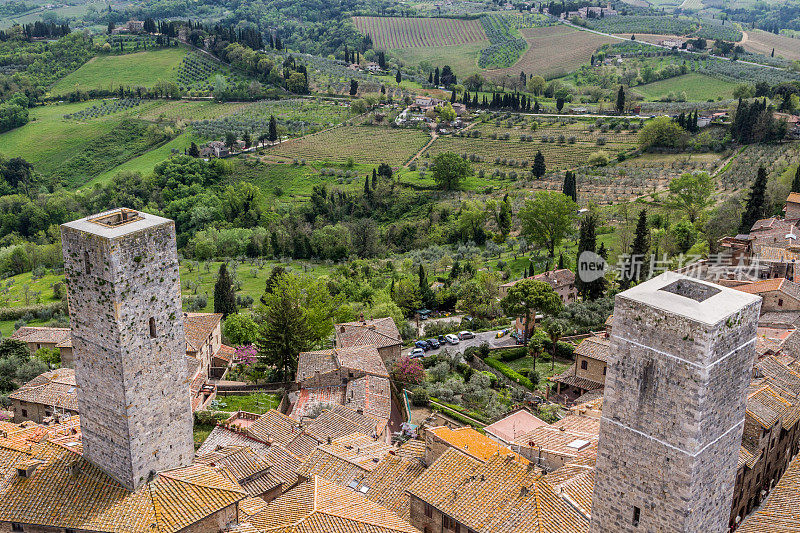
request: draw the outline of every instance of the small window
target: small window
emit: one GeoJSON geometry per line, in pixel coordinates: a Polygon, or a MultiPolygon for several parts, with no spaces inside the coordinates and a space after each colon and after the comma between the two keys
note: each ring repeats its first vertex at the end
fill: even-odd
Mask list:
{"type": "Polygon", "coordinates": [[[22,416],[27,418],[28,414],[26,409],[22,409],[21,412],[22,412],[22,416]]]}
{"type": "Polygon", "coordinates": [[[14,532],[20,532],[24,531],[23,525],[19,523],[13,522],[11,524],[11,530],[14,532]]]}
{"type": "Polygon", "coordinates": [[[88,251],[84,251],[84,261],[85,273],[90,275],[91,271],[91,264],[89,255],[88,251]]]}
{"type": "Polygon", "coordinates": [[[156,338],[157,334],[156,327],[156,325],[154,317],[149,318],[149,333],[151,338],[156,338]]]}
{"type": "Polygon", "coordinates": [[[65,533],[75,533],[77,532],[73,529],[67,528],[65,529],[65,533]]]}
{"type": "Polygon", "coordinates": [[[581,369],[583,370],[587,370],[588,366],[588,362],[586,360],[582,360],[581,363],[581,369]]]}
{"type": "Polygon", "coordinates": [[[426,517],[431,518],[432,516],[432,507],[428,504],[426,502],[424,511],[426,517]]]}
{"type": "Polygon", "coordinates": [[[608,367],[604,366],[602,372],[603,375],[606,375],[607,368],[608,367]]]}
{"type": "Polygon", "coordinates": [[[52,413],[48,411],[45,411],[45,415],[46,417],[50,417],[52,413]]]}
{"type": "Polygon", "coordinates": [[[639,525],[640,517],[640,508],[635,506],[633,508],[633,513],[632,524],[633,526],[637,526],[639,525]]]}
{"type": "Polygon", "coordinates": [[[778,306],[782,306],[783,305],[783,301],[782,299],[778,299],[778,306]]]}

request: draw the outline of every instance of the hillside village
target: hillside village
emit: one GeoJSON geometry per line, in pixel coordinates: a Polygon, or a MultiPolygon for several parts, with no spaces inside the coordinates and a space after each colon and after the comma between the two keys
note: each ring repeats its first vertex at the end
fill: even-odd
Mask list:
{"type": "MultiPolygon", "coordinates": [[[[735,248],[724,263],[693,265],[695,278],[669,272],[620,293],[606,328],[579,343],[573,367],[552,378],[566,415],[550,424],[521,407],[479,431],[440,417],[415,427],[405,421],[408,405],[388,370],[401,356],[402,339],[392,318],[336,324],[334,349],[299,353],[296,383],[277,408],[260,415],[239,410],[220,422],[195,452],[191,446],[192,411],[205,410],[231,360],[231,348],[221,343],[220,314],[183,313],[171,295],[178,284],[173,221],[130,210],[113,210],[67,224],[62,228],[73,329],[23,327],[11,337],[33,352],[45,347],[61,349],[63,368],[44,373],[12,394],[14,422],[2,422],[0,523],[4,531],[36,531],[54,528],[100,531],[405,531],[591,531],[648,529],[681,517],[688,530],[776,531],[795,520],[796,508],[784,496],[798,490],[800,362],[796,353],[799,304],[791,266],[794,243],[790,239],[797,203],[790,195],[785,218],[759,219],[750,232],[723,240],[735,248]],[[758,260],[765,247],[786,255],[758,267],[760,281],[738,282],[735,271],[758,260]],[[691,377],[706,364],[731,366],[730,370],[691,377]],[[103,298],[105,283],[114,291],[133,291],[122,299],[103,298]],[[706,471],[683,482],[673,478],[698,466],[706,471]],[[688,416],[672,417],[677,397],[688,416]],[[657,493],[643,487],[665,483],[674,487],[657,493]],[[640,466],[635,476],[627,468],[637,460],[640,466]],[[150,276],[153,266],[165,275],[159,279],[150,276]],[[162,300],[158,308],[139,303],[162,300]],[[671,321],[669,333],[658,324],[671,321]],[[709,393],[707,402],[691,401],[709,393]]],[[[568,270],[536,277],[570,281],[568,270]]],[[[563,298],[574,298],[566,283],[563,298]]]]}

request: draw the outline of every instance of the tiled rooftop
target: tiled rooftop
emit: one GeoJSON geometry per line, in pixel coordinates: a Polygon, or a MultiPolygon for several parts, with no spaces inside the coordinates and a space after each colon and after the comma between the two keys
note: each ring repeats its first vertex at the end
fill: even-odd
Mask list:
{"type": "Polygon", "coordinates": [[[77,412],[78,408],[77,399],[77,389],[74,369],[62,368],[43,373],[27,383],[11,394],[8,398],[26,402],[46,405],[77,412]]]}
{"type": "Polygon", "coordinates": [[[385,347],[401,345],[401,338],[396,325],[391,317],[383,318],[359,322],[344,323],[335,325],[336,346],[340,348],[356,346],[373,345],[380,349],[385,347]]]}
{"type": "Polygon", "coordinates": [[[216,313],[186,313],[183,320],[187,347],[187,351],[198,351],[213,333],[215,329],[220,323],[222,318],[222,314],[216,313]]]}
{"type": "Polygon", "coordinates": [[[359,493],[336,485],[316,475],[313,479],[303,483],[269,503],[265,509],[250,517],[249,522],[259,530],[268,533],[419,533],[416,529],[391,511],[369,500],[359,493]]]}
{"type": "Polygon", "coordinates": [[[508,448],[487,437],[470,427],[466,427],[451,429],[445,426],[429,429],[428,431],[452,447],[462,451],[472,457],[484,462],[489,460],[497,454],[512,457],[522,464],[527,464],[528,461],[508,448]]]}
{"type": "Polygon", "coordinates": [[[738,531],[740,533],[800,533],[800,505],[798,505],[798,494],[800,494],[800,455],[792,461],[780,480],[757,512],[745,519],[738,531]]]}
{"type": "Polygon", "coordinates": [[[35,343],[58,344],[70,338],[71,336],[71,328],[35,327],[24,326],[20,328],[11,335],[10,338],[22,341],[28,343],[35,343]]]}

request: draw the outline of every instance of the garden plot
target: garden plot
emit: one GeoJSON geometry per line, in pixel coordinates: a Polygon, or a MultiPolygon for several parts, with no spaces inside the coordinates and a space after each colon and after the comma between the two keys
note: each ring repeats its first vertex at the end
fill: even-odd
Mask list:
{"type": "Polygon", "coordinates": [[[353,21],[358,30],[366,35],[370,35],[376,48],[385,49],[458,45],[481,41],[485,41],[486,37],[479,21],[473,20],[438,18],[361,17],[354,17],[353,21]]]}

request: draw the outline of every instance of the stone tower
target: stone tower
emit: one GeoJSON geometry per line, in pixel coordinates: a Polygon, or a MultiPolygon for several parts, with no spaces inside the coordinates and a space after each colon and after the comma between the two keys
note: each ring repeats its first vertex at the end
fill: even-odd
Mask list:
{"type": "Polygon", "coordinates": [[[185,356],[186,350],[182,314],[175,226],[172,220],[128,209],[116,209],[62,225],[61,229],[72,333],[84,456],[129,489],[134,490],[147,481],[154,472],[188,465],[193,459],[192,414],[186,372],[185,356]]]}
{"type": "Polygon", "coordinates": [[[761,298],[669,272],[616,295],[611,354],[605,385],[591,518],[591,532],[727,532],[746,407],[746,398],[755,352],[755,338],[761,298]]]}

